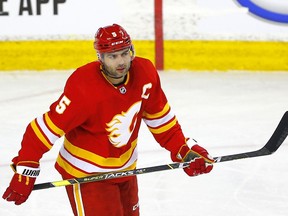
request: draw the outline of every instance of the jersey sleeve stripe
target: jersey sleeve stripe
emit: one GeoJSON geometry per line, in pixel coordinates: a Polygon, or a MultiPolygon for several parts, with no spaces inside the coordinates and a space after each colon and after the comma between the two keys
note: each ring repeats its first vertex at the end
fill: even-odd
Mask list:
{"type": "Polygon", "coordinates": [[[53,133],[54,132],[50,130],[45,123],[44,118],[43,120],[43,116],[41,116],[36,119],[36,120],[39,126],[43,132],[44,133],[51,144],[54,144],[57,139],[59,139],[59,136],[58,136],[53,133]]]}
{"type": "Polygon", "coordinates": [[[163,110],[157,113],[152,114],[145,112],[143,114],[143,118],[150,119],[155,119],[163,116],[169,111],[170,107],[168,103],[166,103],[166,104],[163,109],[163,110]]]}
{"type": "Polygon", "coordinates": [[[40,129],[36,122],[36,119],[34,120],[30,123],[32,128],[36,135],[43,144],[49,149],[53,148],[52,147],[52,145],[44,135],[40,129]]]}
{"type": "Polygon", "coordinates": [[[49,113],[45,113],[44,116],[45,121],[50,130],[56,134],[60,137],[64,135],[65,133],[65,132],[55,125],[50,118],[48,114],[49,113]]]}
{"type": "Polygon", "coordinates": [[[149,127],[156,128],[160,126],[165,124],[173,119],[175,116],[171,111],[171,109],[168,114],[159,119],[150,120],[146,119],[143,119],[147,126],[149,127]]]}
{"type": "Polygon", "coordinates": [[[167,131],[173,127],[175,124],[176,126],[177,121],[176,117],[174,120],[167,124],[161,127],[157,128],[152,128],[148,126],[148,127],[151,133],[152,132],[154,134],[159,134],[167,131]]]}

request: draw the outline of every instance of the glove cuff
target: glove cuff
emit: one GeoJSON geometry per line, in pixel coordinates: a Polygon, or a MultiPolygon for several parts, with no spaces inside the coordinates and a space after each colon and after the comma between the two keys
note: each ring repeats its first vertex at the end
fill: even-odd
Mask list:
{"type": "Polygon", "coordinates": [[[187,145],[187,144],[183,145],[182,145],[177,155],[177,158],[182,161],[185,159],[190,151],[190,149],[187,145]]]}
{"type": "Polygon", "coordinates": [[[29,177],[34,178],[38,177],[40,173],[40,169],[39,167],[37,168],[30,167],[26,166],[18,165],[16,168],[16,172],[21,175],[24,176],[25,176],[29,177]]]}
{"type": "Polygon", "coordinates": [[[34,161],[21,161],[16,164],[18,165],[12,164],[11,163],[11,168],[12,168],[14,172],[20,175],[29,177],[34,178],[38,177],[40,173],[40,170],[39,163],[34,161]]]}

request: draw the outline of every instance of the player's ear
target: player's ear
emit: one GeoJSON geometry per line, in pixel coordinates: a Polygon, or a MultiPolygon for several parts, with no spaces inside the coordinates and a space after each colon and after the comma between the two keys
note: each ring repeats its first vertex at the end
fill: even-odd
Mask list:
{"type": "Polygon", "coordinates": [[[135,51],[134,46],[132,43],[130,48],[131,56],[131,62],[135,57],[135,51]]]}
{"type": "Polygon", "coordinates": [[[99,61],[102,63],[103,62],[104,54],[99,54],[101,53],[97,52],[97,56],[99,61]]]}

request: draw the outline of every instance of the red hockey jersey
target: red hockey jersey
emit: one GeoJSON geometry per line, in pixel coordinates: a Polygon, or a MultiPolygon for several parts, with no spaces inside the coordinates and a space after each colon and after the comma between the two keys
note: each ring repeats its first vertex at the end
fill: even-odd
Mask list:
{"type": "Polygon", "coordinates": [[[175,155],[185,142],[185,138],[175,116],[172,112],[160,84],[158,73],[152,63],[146,59],[135,56],[128,73],[125,83],[116,87],[107,80],[101,70],[101,64],[97,62],[92,62],[79,68],[68,78],[63,93],[58,100],[51,105],[48,112],[35,119],[29,124],[23,137],[22,146],[16,161],[39,161],[43,154],[50,149],[58,138],[64,135],[64,143],[59,153],[55,167],[61,174],[65,172],[74,177],[81,177],[96,173],[135,168],[137,159],[137,138],[142,118],[158,143],[175,155]]]}

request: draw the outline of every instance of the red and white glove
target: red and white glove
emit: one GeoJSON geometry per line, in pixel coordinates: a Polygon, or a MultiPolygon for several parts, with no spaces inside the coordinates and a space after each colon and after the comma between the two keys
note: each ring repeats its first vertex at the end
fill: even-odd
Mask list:
{"type": "Polygon", "coordinates": [[[2,197],[4,200],[15,202],[15,205],[19,205],[25,202],[28,198],[33,189],[34,184],[36,180],[36,179],[40,172],[39,163],[30,161],[26,161],[24,162],[19,162],[17,165],[13,164],[11,166],[15,173],[11,181],[9,186],[4,193],[2,197]]]}
{"type": "Polygon", "coordinates": [[[184,168],[184,170],[188,176],[196,176],[202,174],[209,173],[213,168],[214,159],[208,154],[207,150],[197,144],[193,145],[191,149],[185,144],[186,145],[183,145],[178,153],[177,159],[181,159],[182,162],[191,162],[189,167],[184,168]]]}

